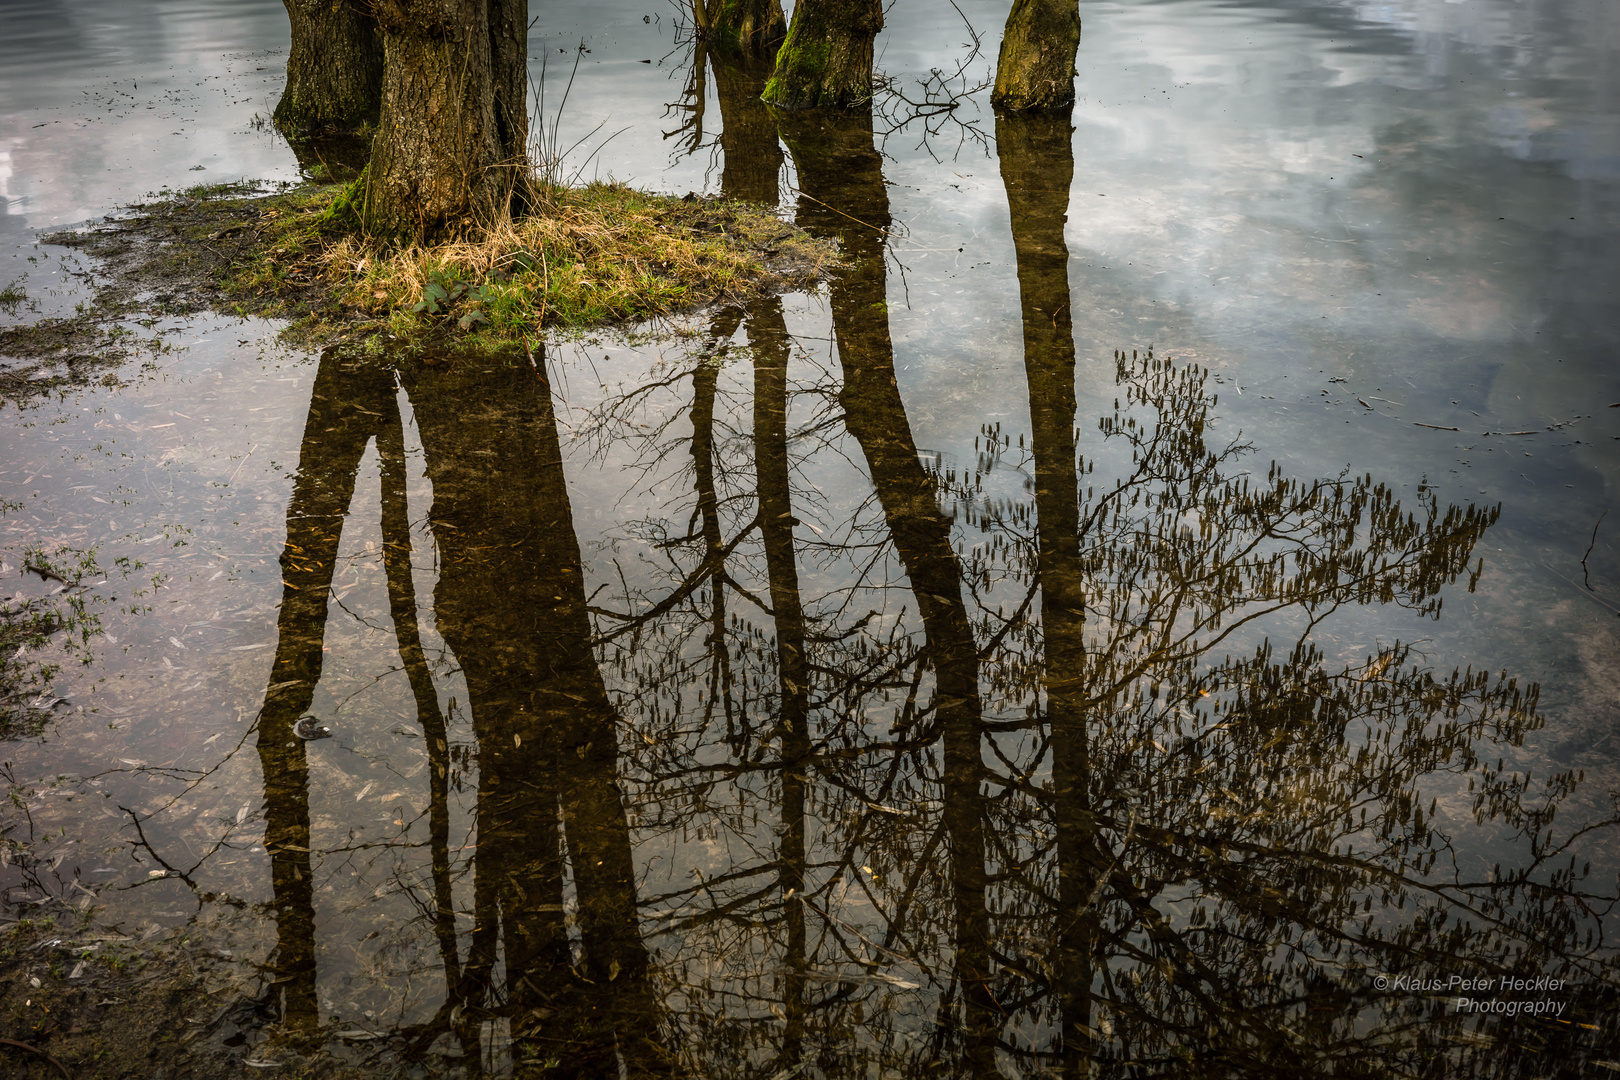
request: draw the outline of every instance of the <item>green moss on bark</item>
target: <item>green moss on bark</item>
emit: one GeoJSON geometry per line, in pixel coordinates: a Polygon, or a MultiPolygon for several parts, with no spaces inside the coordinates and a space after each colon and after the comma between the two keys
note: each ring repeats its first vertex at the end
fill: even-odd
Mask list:
{"type": "Polygon", "coordinates": [[[880,0],[800,0],[763,95],[765,102],[779,108],[794,110],[818,108],[845,109],[862,107],[872,98],[873,41],[884,25],[880,0]]]}
{"type": "Polygon", "coordinates": [[[1068,108],[1074,101],[1075,60],[1082,31],[1077,0],[1013,0],[1000,49],[992,103],[998,108],[1015,111],[1047,111],[1068,108]]]}
{"type": "Polygon", "coordinates": [[[787,23],[779,0],[719,0],[710,12],[706,38],[712,49],[722,54],[754,56],[769,55],[777,47],[787,34],[787,23]]]}

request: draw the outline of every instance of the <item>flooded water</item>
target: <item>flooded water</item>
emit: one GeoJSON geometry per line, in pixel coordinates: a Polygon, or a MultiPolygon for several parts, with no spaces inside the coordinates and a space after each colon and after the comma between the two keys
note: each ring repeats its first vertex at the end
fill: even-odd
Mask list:
{"type": "MultiPolygon", "coordinates": [[[[49,600],[58,583],[20,569],[39,557],[96,560],[79,590],[102,630],[33,703],[51,722],[4,745],[7,910],[65,897],[133,936],[205,943],[223,958],[208,978],[259,1003],[239,1053],[262,1064],[294,1041],[404,1075],[859,1077],[1245,1075],[1603,1076],[1620,1066],[1616,795],[1620,787],[1620,260],[1620,111],[1615,20],[1600,2],[1086,3],[1073,120],[993,116],[984,90],[1005,8],[893,8],[879,50],[886,86],[873,117],[772,116],[756,101],[763,74],[694,51],[673,7],[612,1],[538,8],[530,55],[558,133],[582,176],[762,200],[844,250],[848,268],[821,291],[700,313],[663,338],[557,340],[516,366],[308,354],[276,341],[276,325],[205,315],[132,327],[150,341],[115,386],[82,388],[0,410],[5,593],[49,600]]],[[[167,186],[298,176],[293,154],[267,127],[286,53],[278,3],[85,3],[0,7],[0,279],[27,292],[7,323],[68,311],[89,297],[88,267],[35,239],[167,186]]]]}

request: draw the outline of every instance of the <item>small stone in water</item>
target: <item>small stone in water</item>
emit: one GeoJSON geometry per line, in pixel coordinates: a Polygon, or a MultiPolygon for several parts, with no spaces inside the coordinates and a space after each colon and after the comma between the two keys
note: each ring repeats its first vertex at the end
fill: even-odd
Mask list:
{"type": "Polygon", "coordinates": [[[309,741],[330,737],[333,733],[330,728],[311,715],[300,718],[293,726],[294,733],[304,740],[309,741]]]}

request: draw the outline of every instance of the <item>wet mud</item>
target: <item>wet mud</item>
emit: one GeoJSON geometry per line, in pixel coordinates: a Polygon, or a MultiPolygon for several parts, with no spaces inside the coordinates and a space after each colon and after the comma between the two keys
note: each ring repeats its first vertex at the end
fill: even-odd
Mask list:
{"type": "MultiPolygon", "coordinates": [[[[262,1005],[238,992],[209,989],[221,957],[212,951],[178,942],[152,943],[113,927],[98,926],[70,907],[53,916],[35,907],[29,916],[0,928],[0,1014],[6,1018],[0,1049],[0,1074],[19,1080],[50,1077],[70,1080],[130,1080],[137,1077],[210,1078],[252,1073],[262,1039],[262,1005]]],[[[327,1054],[277,1046],[279,1064],[304,1077],[343,1080],[365,1074],[327,1054]]]]}
{"type": "MultiPolygon", "coordinates": [[[[16,402],[96,381],[110,387],[122,381],[121,366],[141,353],[161,353],[162,335],[146,332],[159,320],[196,313],[225,303],[224,289],[233,269],[252,257],[264,215],[296,212],[307,200],[305,193],[267,197],[251,183],[196,187],[172,198],[132,204],[111,217],[80,230],[45,234],[42,244],[81,253],[87,259],[81,272],[89,294],[73,314],[0,328],[0,396],[16,402]]],[[[255,305],[292,318],[333,310],[318,279],[312,276],[306,284],[286,287],[255,305]]]]}

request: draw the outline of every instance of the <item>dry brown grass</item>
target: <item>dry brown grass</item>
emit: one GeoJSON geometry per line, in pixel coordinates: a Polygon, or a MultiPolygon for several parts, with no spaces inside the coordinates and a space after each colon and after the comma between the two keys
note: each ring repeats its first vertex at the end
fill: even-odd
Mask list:
{"type": "Polygon", "coordinates": [[[387,249],[343,225],[346,188],[281,217],[261,246],[258,258],[236,275],[235,293],[272,292],[284,275],[315,272],[342,306],[389,319],[396,334],[410,337],[428,330],[457,332],[493,346],[546,328],[578,328],[671,315],[722,301],[741,303],[756,295],[805,287],[823,275],[836,251],[757,206],[645,194],[618,184],[595,183],[581,188],[542,188],[540,205],[522,219],[500,221],[473,240],[387,249]]]}

